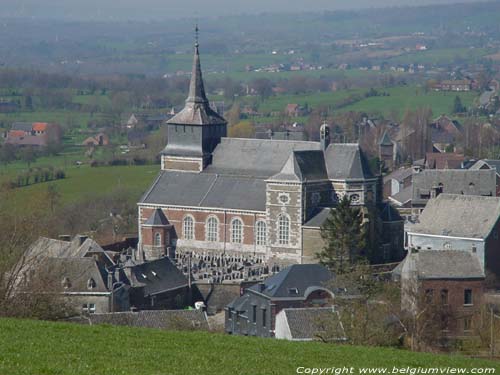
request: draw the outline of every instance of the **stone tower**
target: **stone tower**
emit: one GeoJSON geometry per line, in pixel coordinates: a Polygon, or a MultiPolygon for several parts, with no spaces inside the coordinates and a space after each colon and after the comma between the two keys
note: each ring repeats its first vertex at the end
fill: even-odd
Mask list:
{"type": "Polygon", "coordinates": [[[211,162],[212,152],[220,142],[221,138],[227,136],[227,121],[211,108],[205,92],[201,69],[198,42],[196,38],[192,71],[188,96],[183,109],[171,119],[167,121],[167,127],[168,142],[162,153],[161,162],[163,170],[201,171],[211,162]]]}

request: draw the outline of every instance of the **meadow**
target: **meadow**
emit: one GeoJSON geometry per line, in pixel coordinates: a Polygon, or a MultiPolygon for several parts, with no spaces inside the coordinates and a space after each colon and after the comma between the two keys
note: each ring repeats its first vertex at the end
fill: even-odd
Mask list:
{"type": "Polygon", "coordinates": [[[219,375],[248,374],[295,374],[298,367],[353,367],[356,375],[360,367],[396,368],[431,368],[492,368],[500,371],[500,362],[471,359],[456,355],[440,355],[417,353],[394,349],[340,345],[306,342],[291,342],[249,337],[241,337],[202,332],[181,332],[109,326],[82,326],[77,324],[7,319],[0,319],[0,373],[5,374],[146,374],[215,374],[219,375]]]}

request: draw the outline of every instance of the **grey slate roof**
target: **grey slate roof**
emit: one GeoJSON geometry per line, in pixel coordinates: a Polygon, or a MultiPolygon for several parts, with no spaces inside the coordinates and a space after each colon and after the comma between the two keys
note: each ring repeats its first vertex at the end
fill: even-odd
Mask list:
{"type": "Polygon", "coordinates": [[[326,331],[332,340],[344,340],[346,337],[344,329],[338,313],[331,307],[324,307],[320,308],[286,308],[282,310],[285,315],[291,335],[292,339],[297,340],[311,340],[316,339],[318,334],[324,333],[326,331]]]}
{"type": "Polygon", "coordinates": [[[473,279],[484,278],[485,274],[476,255],[466,251],[450,250],[420,250],[415,253],[409,253],[403,262],[403,266],[401,271],[403,275],[407,272],[416,271],[419,279],[473,279]]]}
{"type": "Polygon", "coordinates": [[[169,258],[166,257],[156,260],[134,265],[130,264],[125,266],[132,266],[132,279],[128,281],[132,287],[138,287],[143,288],[145,297],[188,286],[188,281],[181,271],[173,264],[169,258]]]}
{"type": "Polygon", "coordinates": [[[220,144],[215,148],[212,160],[212,164],[205,169],[205,172],[210,173],[256,177],[261,178],[267,178],[279,173],[289,158],[292,151],[320,150],[320,144],[317,142],[295,141],[287,141],[252,139],[222,138],[220,144]]]}
{"type": "Polygon", "coordinates": [[[41,272],[50,275],[55,275],[62,281],[66,279],[68,288],[63,290],[66,292],[108,292],[107,284],[107,273],[105,269],[97,263],[96,259],[90,258],[46,258],[41,265],[41,272]],[[95,283],[95,287],[91,289],[88,288],[88,282],[91,278],[95,283]]]}
{"type": "Polygon", "coordinates": [[[411,201],[413,196],[413,187],[414,186],[410,185],[397,193],[389,197],[389,200],[401,206],[411,201]]]}
{"type": "Polygon", "coordinates": [[[32,130],[32,123],[22,122],[15,122],[14,124],[13,122],[11,129],[14,130],[19,130],[27,132],[31,132],[32,130]]]}
{"type": "Polygon", "coordinates": [[[201,69],[198,45],[196,43],[193,61],[192,74],[190,82],[189,93],[185,106],[181,111],[169,120],[168,119],[167,124],[176,124],[203,125],[222,124],[226,123],[225,119],[218,114],[218,113],[211,109],[205,92],[201,69]]]}
{"type": "Polygon", "coordinates": [[[319,151],[293,151],[280,172],[269,179],[274,180],[305,181],[324,180],[328,179],[326,168],[324,155],[322,151],[318,150],[319,151]]]}
{"type": "Polygon", "coordinates": [[[265,289],[260,292],[258,284],[251,287],[250,290],[259,292],[271,298],[275,298],[304,297],[306,290],[310,287],[319,287],[329,289],[327,283],[333,280],[334,276],[328,269],[321,265],[317,264],[296,264],[288,267],[276,274],[266,279],[264,282],[265,289]],[[290,293],[290,289],[296,289],[298,290],[298,294],[294,293],[290,293]]]}
{"type": "Polygon", "coordinates": [[[454,194],[475,195],[485,195],[496,196],[496,178],[494,170],[468,170],[448,169],[446,170],[424,170],[419,173],[415,173],[412,178],[413,190],[413,194],[412,203],[419,203],[427,201],[421,198],[421,194],[429,194],[430,190],[442,183],[442,193],[454,194]]]}
{"type": "Polygon", "coordinates": [[[399,182],[401,182],[412,175],[413,173],[413,169],[411,168],[405,168],[403,167],[398,169],[383,177],[384,184],[385,183],[393,179],[399,182]]]}
{"type": "Polygon", "coordinates": [[[205,207],[215,208],[220,207],[231,209],[237,209],[261,211],[265,211],[265,197],[266,186],[264,180],[245,177],[219,175],[212,173],[191,173],[168,171],[162,171],[148,192],[141,198],[140,203],[151,204],[170,204],[178,206],[205,207]]]}
{"type": "Polygon", "coordinates": [[[392,142],[388,133],[387,130],[385,130],[383,135],[380,141],[379,140],[379,145],[384,146],[393,146],[393,142],[392,142]]]}
{"type": "Polygon", "coordinates": [[[161,209],[157,208],[158,209],[155,209],[151,215],[143,225],[150,226],[165,226],[169,225],[168,219],[167,219],[165,215],[161,209]]]}
{"type": "Polygon", "coordinates": [[[497,174],[500,174],[500,160],[486,159],[482,159],[484,160],[479,160],[474,164],[470,167],[470,170],[487,169],[495,169],[497,174]]]}
{"type": "Polygon", "coordinates": [[[414,225],[411,230],[412,233],[439,235],[454,237],[475,238],[483,239],[487,238],[500,216],[500,198],[494,197],[470,196],[446,194],[440,194],[437,198],[429,200],[425,208],[419,218],[420,222],[414,225]]]}
{"type": "Polygon", "coordinates": [[[89,324],[104,324],[139,327],[146,328],[167,329],[179,329],[192,327],[207,331],[209,327],[206,315],[202,310],[155,310],[153,311],[125,312],[94,314],[90,314],[87,318],[79,320],[79,322],[89,324]]]}
{"type": "Polygon", "coordinates": [[[327,219],[330,213],[331,209],[332,208],[321,208],[318,212],[307,221],[302,227],[320,228],[324,223],[327,219]]]}
{"type": "Polygon", "coordinates": [[[325,156],[328,175],[329,179],[357,179],[372,178],[373,176],[367,161],[358,144],[330,144],[325,152],[325,156]]]}

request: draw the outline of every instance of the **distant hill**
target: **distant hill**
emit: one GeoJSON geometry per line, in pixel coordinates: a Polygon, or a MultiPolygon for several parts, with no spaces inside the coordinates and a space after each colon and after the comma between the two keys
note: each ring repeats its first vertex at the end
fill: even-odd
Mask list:
{"type": "Polygon", "coordinates": [[[82,326],[77,324],[7,319],[0,319],[0,374],[7,374],[175,374],[295,374],[297,367],[353,367],[356,375],[359,367],[385,367],[392,371],[393,367],[404,368],[432,367],[475,368],[493,367],[500,371],[500,363],[476,360],[458,356],[449,356],[415,353],[395,349],[360,347],[304,342],[292,342],[197,332],[170,332],[148,329],[105,326],[82,326]]]}

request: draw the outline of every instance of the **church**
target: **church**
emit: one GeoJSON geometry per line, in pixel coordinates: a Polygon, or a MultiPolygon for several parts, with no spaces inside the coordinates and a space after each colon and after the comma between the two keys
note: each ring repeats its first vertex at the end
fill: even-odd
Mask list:
{"type": "Polygon", "coordinates": [[[168,142],[161,154],[161,170],[155,181],[138,202],[139,245],[136,257],[145,261],[167,256],[179,258],[184,254],[207,254],[225,257],[239,257],[282,266],[316,262],[315,254],[323,247],[319,229],[329,213],[343,195],[349,196],[353,204],[361,206],[367,211],[381,204],[380,178],[372,173],[365,157],[358,144],[330,144],[329,125],[323,124],[320,130],[320,142],[227,138],[227,121],[210,107],[204,87],[200,63],[199,48],[197,41],[194,50],[194,58],[188,96],[183,109],[166,123],[168,142]]]}

